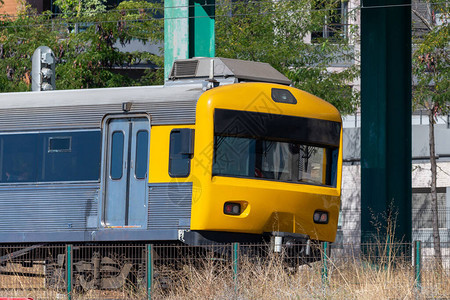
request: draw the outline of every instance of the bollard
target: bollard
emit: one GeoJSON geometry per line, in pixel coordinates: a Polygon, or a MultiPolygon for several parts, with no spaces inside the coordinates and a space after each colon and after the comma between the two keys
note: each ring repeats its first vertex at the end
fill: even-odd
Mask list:
{"type": "Polygon", "coordinates": [[[415,241],[414,244],[415,259],[414,260],[415,279],[416,287],[419,292],[421,291],[421,258],[422,260],[421,253],[421,241],[415,241]]]}
{"type": "Polygon", "coordinates": [[[71,300],[72,292],[72,253],[72,246],[73,245],[69,244],[67,245],[66,246],[66,288],[68,300],[71,300]]]}
{"type": "Polygon", "coordinates": [[[153,245],[151,244],[147,244],[147,257],[146,261],[147,267],[146,265],[147,271],[147,296],[149,300],[151,300],[152,295],[153,277],[153,258],[152,254],[153,250],[153,245]]]}

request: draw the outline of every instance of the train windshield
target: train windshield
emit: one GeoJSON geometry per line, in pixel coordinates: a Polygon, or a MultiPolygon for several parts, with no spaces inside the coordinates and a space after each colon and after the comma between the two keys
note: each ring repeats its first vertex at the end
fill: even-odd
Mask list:
{"type": "Polygon", "coordinates": [[[299,143],[285,142],[246,138],[235,137],[215,136],[215,149],[213,167],[213,175],[230,176],[253,178],[258,178],[288,182],[308,183],[319,185],[333,185],[333,169],[336,159],[332,159],[334,150],[316,146],[303,145],[299,143]]]}
{"type": "Polygon", "coordinates": [[[327,186],[336,186],[337,163],[340,134],[340,123],[330,121],[261,113],[236,111],[216,109],[214,127],[215,134],[214,139],[213,176],[226,176],[263,179],[295,183],[302,183],[327,186]]]}

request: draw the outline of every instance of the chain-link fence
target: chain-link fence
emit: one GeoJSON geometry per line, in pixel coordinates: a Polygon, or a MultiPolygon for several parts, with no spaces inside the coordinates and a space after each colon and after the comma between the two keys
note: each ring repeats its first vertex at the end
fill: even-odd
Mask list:
{"type": "Polygon", "coordinates": [[[35,299],[150,299],[235,299],[338,298],[391,298],[450,298],[450,243],[441,243],[442,256],[438,259],[429,245],[418,241],[414,243],[331,244],[285,244],[280,248],[273,244],[234,244],[203,246],[134,244],[56,245],[28,245],[0,246],[0,296],[15,297],[30,297],[35,299]]]}

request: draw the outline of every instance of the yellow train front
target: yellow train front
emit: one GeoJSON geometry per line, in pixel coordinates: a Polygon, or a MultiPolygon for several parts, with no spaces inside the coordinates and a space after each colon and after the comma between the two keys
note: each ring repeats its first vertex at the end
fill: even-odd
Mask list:
{"type": "MultiPolygon", "coordinates": [[[[165,153],[170,155],[150,156],[150,169],[170,170],[157,175],[150,174],[150,183],[163,181],[192,182],[192,198],[190,230],[180,233],[180,239],[189,244],[207,244],[212,242],[259,241],[275,236],[298,242],[317,241],[334,241],[336,235],[340,203],[342,155],[342,130],[340,114],[334,106],[306,92],[284,85],[269,83],[239,83],[212,88],[201,95],[197,103],[195,125],[187,126],[167,127],[162,134],[170,137],[170,143],[165,143],[165,148],[153,147],[149,153],[165,153]],[[173,145],[177,136],[183,141],[180,145],[173,145]]],[[[153,138],[157,129],[152,127],[153,138]]]]}

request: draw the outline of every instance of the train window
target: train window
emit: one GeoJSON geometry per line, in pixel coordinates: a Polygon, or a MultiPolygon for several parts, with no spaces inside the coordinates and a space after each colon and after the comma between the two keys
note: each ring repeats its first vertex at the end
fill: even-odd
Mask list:
{"type": "Polygon", "coordinates": [[[137,132],[136,150],[135,171],[135,175],[137,179],[145,179],[146,177],[148,165],[148,131],[146,130],[141,130],[137,132]]]}
{"type": "Polygon", "coordinates": [[[194,130],[185,128],[183,129],[173,129],[170,134],[169,164],[169,175],[172,177],[187,177],[190,172],[190,164],[191,158],[193,154],[194,130]]]}
{"type": "Polygon", "coordinates": [[[18,134],[16,135],[6,135],[0,136],[0,182],[4,183],[15,182],[32,182],[36,181],[37,171],[38,152],[39,148],[38,143],[38,134],[18,134]]]}
{"type": "Polygon", "coordinates": [[[39,172],[39,176],[38,181],[44,182],[53,181],[71,181],[98,180],[100,172],[101,140],[101,135],[100,131],[79,131],[81,132],[48,133],[41,134],[41,140],[43,144],[43,149],[48,149],[47,153],[43,153],[41,162],[42,166],[39,172]]]}
{"type": "Polygon", "coordinates": [[[255,168],[254,167],[255,141],[250,139],[234,137],[215,136],[215,151],[213,167],[213,174],[229,175],[238,176],[243,176],[247,177],[251,174],[250,170],[255,168]],[[252,163],[248,162],[250,158],[253,158],[252,163]]]}
{"type": "MultiPolygon", "coordinates": [[[[214,134],[213,175],[258,178],[287,182],[305,183],[317,185],[335,186],[337,179],[337,166],[341,126],[340,122],[310,118],[254,112],[219,109],[215,109],[214,116],[214,134]]],[[[285,103],[294,103],[295,98],[290,99],[289,93],[284,94],[285,89],[272,89],[272,96],[285,103]]]]}
{"type": "Polygon", "coordinates": [[[101,140],[101,135],[100,131],[80,131],[78,132],[42,133],[38,133],[6,135],[0,135],[0,182],[4,183],[11,182],[38,182],[71,181],[99,180],[100,172],[101,140]]]}
{"type": "Polygon", "coordinates": [[[213,166],[213,175],[230,176],[253,178],[257,178],[287,182],[307,183],[318,185],[326,185],[330,186],[335,184],[335,173],[337,158],[330,149],[317,146],[304,145],[297,142],[284,142],[269,140],[237,137],[221,136],[216,136],[213,166]]]}
{"type": "Polygon", "coordinates": [[[304,145],[300,146],[299,144],[298,163],[298,181],[316,184],[326,184],[326,179],[323,167],[325,166],[324,161],[325,153],[325,149],[323,148],[304,145]]]}
{"type": "Polygon", "coordinates": [[[122,178],[123,166],[124,143],[124,135],[122,131],[114,131],[112,135],[110,164],[110,175],[112,180],[117,180],[122,178]]]}
{"type": "Polygon", "coordinates": [[[71,138],[70,136],[68,137],[49,137],[48,142],[48,152],[70,152],[71,150],[71,138]]]}

